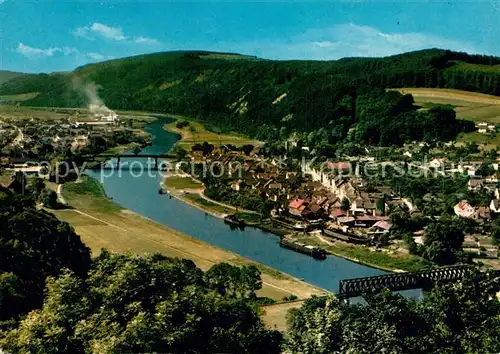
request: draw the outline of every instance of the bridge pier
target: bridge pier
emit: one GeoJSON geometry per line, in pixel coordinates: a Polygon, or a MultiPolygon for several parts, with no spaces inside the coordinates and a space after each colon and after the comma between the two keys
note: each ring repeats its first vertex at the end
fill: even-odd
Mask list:
{"type": "Polygon", "coordinates": [[[118,169],[120,169],[120,165],[121,161],[120,157],[118,155],[117,161],[117,165],[116,169],[120,170],[118,169]]]}
{"type": "Polygon", "coordinates": [[[158,170],[158,157],[155,157],[155,170],[158,170]]]}

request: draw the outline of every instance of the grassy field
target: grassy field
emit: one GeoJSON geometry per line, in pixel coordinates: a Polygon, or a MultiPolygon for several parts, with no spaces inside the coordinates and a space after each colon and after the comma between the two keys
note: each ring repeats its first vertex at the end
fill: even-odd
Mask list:
{"type": "Polygon", "coordinates": [[[105,151],[103,154],[119,154],[123,153],[127,151],[132,151],[135,147],[139,147],[140,145],[137,143],[128,143],[130,144],[125,144],[116,146],[105,151]]]}
{"type": "Polygon", "coordinates": [[[491,123],[500,124],[500,97],[465,91],[446,89],[404,88],[399,90],[400,92],[409,93],[413,95],[416,104],[425,107],[427,107],[438,104],[444,105],[445,104],[452,105],[457,113],[457,118],[473,121],[477,123],[482,121],[491,123]]]}
{"type": "Polygon", "coordinates": [[[90,210],[101,213],[113,213],[120,212],[123,208],[106,198],[104,190],[101,184],[95,179],[85,177],[79,182],[73,182],[64,184],[63,189],[63,194],[66,201],[72,206],[78,209],[86,210],[90,210]]]}
{"type": "Polygon", "coordinates": [[[180,116],[170,116],[176,119],[173,122],[166,124],[164,128],[168,131],[181,135],[182,139],[177,144],[189,151],[194,144],[206,142],[217,146],[225,144],[231,144],[237,146],[249,144],[256,146],[262,145],[262,142],[257,141],[237,134],[219,134],[207,130],[203,123],[180,116]],[[175,125],[180,121],[184,121],[189,122],[189,125],[183,128],[179,128],[175,125]]]}
{"type": "Polygon", "coordinates": [[[0,106],[0,119],[11,119],[16,120],[31,119],[31,118],[43,120],[57,120],[67,118],[68,114],[54,111],[54,110],[33,108],[31,107],[17,107],[13,105],[8,105],[4,104],[0,106]]]}
{"type": "Polygon", "coordinates": [[[376,251],[365,246],[350,244],[324,237],[333,245],[327,245],[316,237],[309,236],[296,236],[297,239],[306,243],[319,246],[327,250],[331,253],[338,256],[379,269],[390,271],[398,270],[403,271],[416,271],[431,265],[427,262],[419,257],[403,253],[390,253],[383,251],[376,251]]]}
{"type": "Polygon", "coordinates": [[[171,176],[170,176],[166,178],[165,183],[167,187],[167,188],[178,189],[202,189],[203,185],[189,177],[171,176]]]}
{"type": "Polygon", "coordinates": [[[0,95],[0,101],[11,103],[20,102],[32,99],[39,95],[39,93],[38,92],[34,92],[32,93],[27,93],[15,95],[0,95]]]}
{"type": "Polygon", "coordinates": [[[232,214],[238,211],[234,208],[229,208],[210,201],[202,197],[198,194],[194,193],[184,194],[183,198],[199,206],[203,209],[207,209],[216,213],[221,214],[232,214]]]}
{"type": "Polygon", "coordinates": [[[253,262],[236,254],[216,247],[154,222],[130,211],[122,208],[105,198],[100,184],[96,180],[87,179],[80,183],[69,183],[64,185],[63,195],[66,200],[74,209],[59,210],[51,211],[61,219],[71,224],[82,239],[91,249],[94,255],[99,254],[102,247],[115,252],[148,253],[159,252],[171,257],[175,257],[191,259],[202,269],[206,270],[216,263],[225,262],[237,265],[252,264],[256,265],[262,271],[263,289],[259,291],[259,296],[264,296],[279,300],[286,296],[294,294],[303,299],[315,294],[323,294],[322,290],[310,285],[287,276],[275,270],[253,262]]]}
{"type": "MultiPolygon", "coordinates": [[[[444,105],[445,104],[452,105],[457,113],[457,118],[467,120],[473,121],[474,123],[485,122],[493,124],[500,124],[500,97],[478,93],[458,90],[444,89],[404,88],[397,91],[412,94],[416,104],[425,108],[438,104],[444,105]]],[[[458,142],[476,142],[483,149],[491,149],[500,147],[500,136],[496,135],[487,135],[476,132],[461,134],[457,139],[458,142]]]]}

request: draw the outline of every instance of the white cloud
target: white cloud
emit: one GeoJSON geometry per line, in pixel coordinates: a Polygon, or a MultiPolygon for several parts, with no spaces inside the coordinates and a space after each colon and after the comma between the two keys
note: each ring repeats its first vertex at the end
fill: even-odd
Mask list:
{"type": "Polygon", "coordinates": [[[96,22],[89,26],[85,26],[76,28],[72,33],[76,36],[84,38],[88,40],[93,40],[99,38],[115,41],[120,41],[130,43],[142,44],[149,45],[157,45],[161,43],[153,38],[141,36],[128,36],[124,34],[123,30],[119,27],[115,27],[96,22]]]}
{"type": "Polygon", "coordinates": [[[99,61],[112,59],[115,57],[104,55],[100,53],[95,52],[83,53],[77,49],[72,47],[53,47],[45,49],[37,48],[28,46],[23,43],[19,43],[16,49],[17,52],[22,55],[29,59],[34,59],[42,57],[52,57],[57,55],[68,56],[72,56],[76,61],[80,62],[89,61],[99,61]]]}
{"type": "Polygon", "coordinates": [[[321,29],[311,29],[298,36],[291,37],[281,41],[259,41],[243,43],[222,43],[215,48],[210,48],[216,50],[233,51],[248,54],[255,54],[263,58],[276,59],[305,59],[328,60],[338,59],[344,57],[375,57],[392,55],[405,52],[429,48],[438,48],[475,53],[481,52],[473,44],[425,33],[407,32],[384,32],[376,28],[349,23],[321,29]]]}
{"type": "Polygon", "coordinates": [[[99,23],[94,23],[90,28],[91,31],[100,35],[105,38],[113,40],[120,41],[127,39],[124,35],[121,29],[122,28],[109,26],[99,23]]]}
{"type": "Polygon", "coordinates": [[[37,48],[26,45],[21,42],[17,45],[16,51],[26,57],[31,58],[38,57],[42,56],[51,57],[57,53],[61,53],[64,55],[69,55],[74,54],[79,52],[76,48],[66,47],[61,48],[57,47],[53,47],[45,49],[37,48]]]}
{"type": "Polygon", "coordinates": [[[311,44],[320,48],[331,48],[336,47],[340,44],[339,42],[321,41],[315,41],[311,44]]]}
{"type": "Polygon", "coordinates": [[[112,56],[106,56],[102,54],[93,52],[88,52],[90,53],[86,53],[85,56],[94,61],[109,60],[115,58],[112,56]]]}
{"type": "Polygon", "coordinates": [[[90,26],[85,26],[76,28],[72,33],[76,36],[88,39],[89,40],[94,40],[96,36],[111,40],[122,41],[128,39],[123,33],[122,29],[118,27],[107,26],[107,25],[100,23],[94,23],[90,26]]]}
{"type": "Polygon", "coordinates": [[[140,36],[134,39],[135,43],[140,44],[155,45],[159,44],[159,41],[153,38],[152,38],[140,36]]]}
{"type": "Polygon", "coordinates": [[[82,27],[79,27],[72,31],[73,35],[84,38],[89,40],[93,40],[95,38],[90,37],[89,34],[90,28],[86,26],[82,27]]]}

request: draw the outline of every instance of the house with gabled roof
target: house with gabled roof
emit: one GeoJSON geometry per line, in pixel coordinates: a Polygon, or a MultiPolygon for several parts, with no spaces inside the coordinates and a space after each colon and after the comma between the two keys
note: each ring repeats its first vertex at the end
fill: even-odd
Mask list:
{"type": "Polygon", "coordinates": [[[462,200],[454,206],[454,211],[456,215],[469,219],[473,219],[479,221],[489,220],[491,217],[489,208],[484,206],[476,207],[472,206],[467,200],[462,200]]]}

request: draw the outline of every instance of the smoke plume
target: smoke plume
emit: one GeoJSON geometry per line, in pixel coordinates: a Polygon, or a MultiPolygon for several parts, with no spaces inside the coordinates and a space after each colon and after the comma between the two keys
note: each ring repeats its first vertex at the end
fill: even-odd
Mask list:
{"type": "Polygon", "coordinates": [[[101,87],[92,82],[83,83],[81,79],[76,76],[73,81],[73,85],[75,89],[83,93],[87,101],[88,109],[91,113],[96,114],[108,115],[115,112],[106,106],[98,94],[98,89],[101,87]]]}

